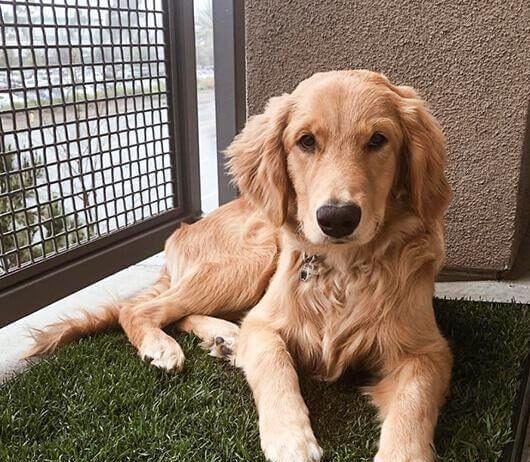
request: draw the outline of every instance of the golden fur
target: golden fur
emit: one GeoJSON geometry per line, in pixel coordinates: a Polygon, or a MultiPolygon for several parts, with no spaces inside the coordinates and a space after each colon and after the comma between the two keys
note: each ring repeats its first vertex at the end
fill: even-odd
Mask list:
{"type": "Polygon", "coordinates": [[[368,390],[382,418],[381,440],[375,462],[429,462],[434,460],[431,447],[435,423],[450,380],[451,353],[435,322],[432,304],[434,281],[444,257],[443,216],[452,195],[443,172],[445,161],[444,138],[439,125],[412,88],[395,86],[379,74],[366,71],[340,71],[317,74],[301,83],[292,93],[271,99],[263,114],[252,117],[228,149],[229,165],[242,197],[218,209],[194,225],[179,228],[166,243],[166,262],[159,283],[135,299],[109,307],[99,317],[87,313],[84,319],[63,321],[37,334],[33,354],[45,353],[85,333],[120,324],[139,353],[158,367],[178,371],[185,360],[178,343],[160,329],[175,321],[183,330],[195,332],[215,354],[231,355],[247,376],[258,408],[261,441],[266,457],[273,462],[301,462],[321,460],[321,451],[313,434],[306,407],[301,396],[295,366],[301,367],[326,380],[336,380],[347,367],[362,363],[376,371],[380,381],[368,390]],[[346,239],[332,239],[321,232],[315,217],[317,208],[330,201],[356,202],[363,212],[358,228],[346,239]],[[318,274],[305,283],[298,279],[304,253],[321,257],[318,274]],[[387,142],[373,153],[366,146],[375,131],[385,134],[387,142]],[[317,144],[314,152],[304,152],[299,143],[301,135],[313,134],[317,144]],[[227,319],[244,316],[241,327],[211,315],[227,319]],[[217,338],[222,336],[229,348],[220,351],[217,338]]]}

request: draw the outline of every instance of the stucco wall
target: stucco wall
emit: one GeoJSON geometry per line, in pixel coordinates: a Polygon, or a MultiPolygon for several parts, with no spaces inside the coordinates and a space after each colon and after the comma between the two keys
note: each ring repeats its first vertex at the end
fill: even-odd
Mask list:
{"type": "Polygon", "coordinates": [[[530,208],[528,199],[521,196],[528,173],[521,179],[524,148],[528,157],[528,121],[530,85],[530,4],[528,0],[449,1],[401,0],[246,0],[247,68],[248,106],[250,114],[261,111],[269,96],[292,90],[298,82],[317,71],[347,68],[366,68],[382,72],[395,82],[415,86],[426,99],[441,122],[448,139],[449,164],[448,175],[456,197],[447,215],[447,266],[461,270],[495,272],[509,268],[517,250],[520,232],[530,208]]]}

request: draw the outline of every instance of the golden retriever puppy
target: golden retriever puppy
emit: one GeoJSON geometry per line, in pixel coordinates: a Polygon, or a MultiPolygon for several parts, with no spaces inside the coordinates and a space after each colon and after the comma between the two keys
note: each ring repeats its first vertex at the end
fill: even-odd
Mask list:
{"type": "Polygon", "coordinates": [[[452,358],[448,346],[436,324],[432,304],[434,281],[444,258],[443,216],[452,195],[444,175],[445,154],[444,138],[439,126],[418,95],[409,87],[394,86],[382,75],[367,71],[337,71],[317,74],[299,84],[293,92],[271,99],[263,114],[252,117],[227,150],[230,169],[242,196],[193,225],[180,227],[166,243],[166,263],[158,283],[134,299],[106,307],[100,315],[88,314],[83,319],[66,320],[36,334],[36,344],[30,354],[42,354],[85,334],[120,324],[142,357],[161,369],[179,370],[185,358],[176,340],[163,332],[161,328],[176,321],[182,330],[195,332],[216,355],[230,357],[246,374],[258,408],[261,443],[266,458],[274,462],[317,462],[323,454],[312,431],[306,406],[300,392],[297,367],[325,380],[335,380],[349,367],[363,362],[376,372],[380,380],[368,390],[383,419],[376,462],[431,462],[434,427],[450,380],[452,358]],[[243,317],[241,326],[224,320],[243,317]]]}

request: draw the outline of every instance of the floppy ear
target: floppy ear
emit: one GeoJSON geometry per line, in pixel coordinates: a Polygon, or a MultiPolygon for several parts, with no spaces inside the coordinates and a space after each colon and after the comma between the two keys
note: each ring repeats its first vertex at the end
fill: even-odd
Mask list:
{"type": "Polygon", "coordinates": [[[396,92],[401,98],[401,105],[400,109],[405,132],[404,149],[406,180],[408,190],[413,208],[420,218],[427,221],[439,219],[447,208],[452,197],[451,189],[445,177],[444,170],[446,163],[445,137],[438,122],[428,109],[425,103],[412,88],[404,86],[394,87],[396,92]]]}
{"type": "Polygon", "coordinates": [[[283,133],[287,125],[291,104],[290,95],[286,94],[270,99],[263,114],[252,116],[247,122],[245,127],[226,150],[229,171],[243,196],[247,197],[255,206],[263,210],[270,220],[277,226],[282,225],[286,218],[289,199],[290,182],[287,171],[287,161],[283,141],[283,133]]]}

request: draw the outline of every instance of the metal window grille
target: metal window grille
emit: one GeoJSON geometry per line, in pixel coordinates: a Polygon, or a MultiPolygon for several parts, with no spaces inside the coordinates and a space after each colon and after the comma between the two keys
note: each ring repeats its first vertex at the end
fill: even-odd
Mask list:
{"type": "MultiPolygon", "coordinates": [[[[58,266],[165,223],[164,238],[179,219],[198,214],[198,167],[193,102],[195,92],[192,1],[150,0],[0,0],[0,290],[43,274],[58,266]]],[[[130,246],[131,252],[145,257],[145,249],[139,252],[130,246]]],[[[55,299],[65,294],[58,293],[50,297],[55,299]]]]}

